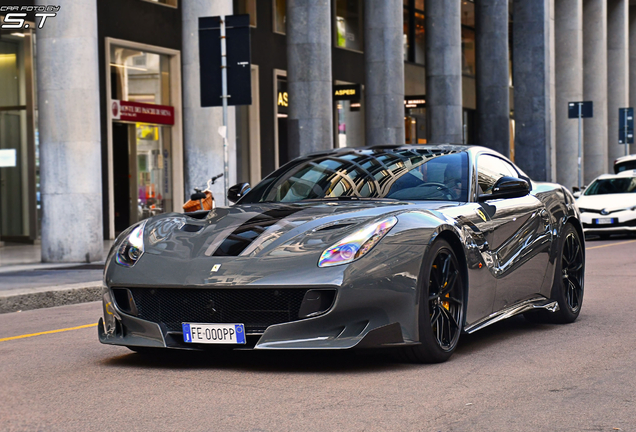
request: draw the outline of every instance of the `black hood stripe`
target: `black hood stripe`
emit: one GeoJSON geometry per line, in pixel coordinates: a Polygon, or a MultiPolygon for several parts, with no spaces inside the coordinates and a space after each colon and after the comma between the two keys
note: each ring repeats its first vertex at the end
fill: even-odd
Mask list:
{"type": "MultiPolygon", "coordinates": [[[[282,207],[266,211],[251,218],[237,227],[226,235],[217,237],[223,239],[216,248],[212,256],[238,256],[263,234],[270,227],[274,226],[283,219],[288,217],[302,210],[302,207],[282,207]]],[[[211,250],[212,245],[207,250],[211,250]]],[[[214,244],[218,243],[215,240],[214,244]]]]}

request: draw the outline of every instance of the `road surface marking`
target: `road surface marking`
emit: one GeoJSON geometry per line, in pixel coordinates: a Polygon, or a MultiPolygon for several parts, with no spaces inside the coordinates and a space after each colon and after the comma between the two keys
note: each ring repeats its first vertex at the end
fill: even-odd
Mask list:
{"type": "Polygon", "coordinates": [[[615,246],[627,244],[636,242],[636,240],[630,240],[632,241],[628,241],[617,243],[613,243],[602,245],[586,248],[586,250],[590,250],[594,249],[607,247],[610,246],[615,246]]]}
{"type": "Polygon", "coordinates": [[[22,335],[4,338],[0,338],[0,342],[31,337],[36,336],[55,333],[64,332],[68,331],[81,329],[93,327],[97,326],[97,322],[93,324],[91,324],[74,327],[62,329],[46,331],[37,333],[29,334],[22,335]]]}

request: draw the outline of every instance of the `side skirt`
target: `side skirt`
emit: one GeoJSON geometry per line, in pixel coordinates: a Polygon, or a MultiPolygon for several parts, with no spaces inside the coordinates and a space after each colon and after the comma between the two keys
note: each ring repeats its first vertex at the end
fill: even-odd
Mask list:
{"type": "Polygon", "coordinates": [[[464,331],[469,334],[473,333],[495,323],[525,312],[538,309],[544,309],[554,313],[559,310],[558,302],[542,297],[536,297],[525,300],[507,307],[488,316],[466,327],[464,331]]]}

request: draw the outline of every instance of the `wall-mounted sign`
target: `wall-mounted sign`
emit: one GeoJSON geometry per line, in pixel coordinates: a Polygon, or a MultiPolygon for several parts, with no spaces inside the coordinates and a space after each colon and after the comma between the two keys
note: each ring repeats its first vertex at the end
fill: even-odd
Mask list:
{"type": "Polygon", "coordinates": [[[426,105],[426,100],[425,96],[407,96],[404,102],[405,108],[424,108],[426,105]]]}
{"type": "Polygon", "coordinates": [[[354,84],[352,85],[334,85],[333,90],[334,88],[333,99],[336,100],[341,100],[360,101],[361,97],[361,84],[354,84]]]}
{"type": "Polygon", "coordinates": [[[0,167],[16,167],[17,163],[17,154],[16,149],[0,149],[0,167]]]}
{"type": "Polygon", "coordinates": [[[112,119],[116,121],[142,123],[152,123],[166,125],[174,125],[174,107],[168,106],[126,101],[112,100],[111,108],[112,119]]]}
{"type": "Polygon", "coordinates": [[[287,90],[287,84],[286,79],[282,77],[277,77],[277,98],[276,102],[277,108],[277,114],[288,114],[289,96],[287,90]]]}

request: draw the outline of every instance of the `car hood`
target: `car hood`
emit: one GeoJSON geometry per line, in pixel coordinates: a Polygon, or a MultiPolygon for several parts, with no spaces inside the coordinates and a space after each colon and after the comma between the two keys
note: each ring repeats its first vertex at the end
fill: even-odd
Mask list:
{"type": "MultiPolygon", "coordinates": [[[[184,258],[207,257],[258,257],[273,256],[282,257],[314,251],[321,253],[326,248],[363,225],[390,214],[398,214],[413,208],[411,203],[391,201],[357,201],[353,202],[331,202],[288,204],[253,204],[214,209],[205,219],[200,220],[180,214],[169,214],[156,217],[147,222],[144,236],[146,253],[184,258]]],[[[446,207],[458,205],[453,203],[432,202],[417,205],[417,209],[434,213],[446,207]]]]}
{"type": "Polygon", "coordinates": [[[619,194],[588,195],[583,195],[578,198],[576,202],[579,208],[594,210],[601,210],[605,209],[609,212],[630,208],[636,206],[636,194],[626,193],[619,194]]]}

